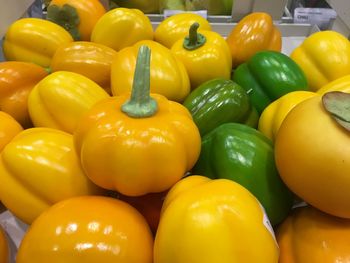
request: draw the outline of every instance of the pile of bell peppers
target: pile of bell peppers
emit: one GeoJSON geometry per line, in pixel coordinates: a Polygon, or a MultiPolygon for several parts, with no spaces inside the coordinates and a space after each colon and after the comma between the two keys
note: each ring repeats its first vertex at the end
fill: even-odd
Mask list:
{"type": "MultiPolygon", "coordinates": [[[[268,13],[255,12],[242,18],[226,37],[214,32],[210,23],[198,14],[187,12],[173,15],[162,20],[156,28],[142,10],[123,7],[106,9],[96,0],[54,0],[48,5],[47,18],[22,18],[10,24],[5,35],[2,48],[6,61],[0,63],[0,202],[17,218],[30,226],[18,248],[16,263],[66,262],[194,263],[231,262],[295,263],[344,262],[350,257],[347,242],[350,231],[350,196],[347,190],[350,184],[347,174],[350,168],[350,41],[335,31],[314,32],[289,54],[282,53],[282,34],[268,13]]],[[[7,262],[10,256],[8,246],[9,238],[0,228],[0,263],[7,262]]],[[[153,2],[148,7],[138,0],[141,9],[154,10],[153,2]]]]}

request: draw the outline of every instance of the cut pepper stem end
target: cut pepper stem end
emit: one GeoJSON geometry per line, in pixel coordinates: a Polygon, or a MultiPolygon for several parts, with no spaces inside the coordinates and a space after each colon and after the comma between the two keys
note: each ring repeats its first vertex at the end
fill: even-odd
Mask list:
{"type": "Polygon", "coordinates": [[[189,30],[189,36],[185,37],[183,44],[183,47],[188,50],[193,50],[198,48],[204,45],[206,41],[206,40],[205,36],[197,32],[197,31],[199,27],[199,23],[196,22],[192,24],[189,30]]]}
{"type": "Polygon", "coordinates": [[[150,95],[150,65],[151,49],[147,46],[144,45],[139,48],[136,65],[133,83],[131,95],[130,99],[122,105],[121,110],[130,117],[137,118],[143,118],[153,116],[156,112],[158,108],[157,103],[150,95]]]}

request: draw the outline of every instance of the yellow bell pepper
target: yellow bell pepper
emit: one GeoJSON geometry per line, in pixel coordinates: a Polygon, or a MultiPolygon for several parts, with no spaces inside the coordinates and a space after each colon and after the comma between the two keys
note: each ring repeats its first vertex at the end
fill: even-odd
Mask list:
{"type": "Polygon", "coordinates": [[[102,15],[103,16],[107,11],[99,0],[51,0],[51,1],[47,8],[47,14],[46,19],[58,24],[65,28],[72,36],[76,40],[80,40],[89,41],[90,39],[91,33],[95,25],[102,15]]]}
{"type": "Polygon", "coordinates": [[[350,220],[338,218],[322,212],[310,206],[295,209],[291,215],[277,228],[276,235],[280,249],[280,259],[279,263],[303,263],[320,262],[324,263],[349,262],[350,254],[349,248],[350,230],[350,220]]]}
{"type": "Polygon", "coordinates": [[[68,199],[55,204],[37,218],[25,235],[21,243],[17,254],[16,263],[47,263],[49,259],[49,263],[95,263],[99,262],[104,263],[152,263],[153,238],[146,221],[135,208],[122,201],[108,197],[96,196],[82,196],[68,199]]]}
{"type": "Polygon", "coordinates": [[[116,57],[117,53],[115,50],[101,44],[85,41],[75,41],[61,46],[57,49],[52,59],[50,67],[52,72],[61,71],[68,71],[78,73],[87,77],[95,82],[107,91],[107,93],[111,94],[110,85],[111,73],[110,75],[112,61],[116,57]]]}
{"type": "Polygon", "coordinates": [[[317,91],[318,94],[322,95],[328,92],[333,91],[340,91],[348,93],[350,93],[350,75],[346,75],[344,76],[339,78],[335,80],[330,82],[327,84],[323,86],[318,90],[317,91]]]}
{"type": "Polygon", "coordinates": [[[83,167],[88,177],[98,185],[104,188],[117,191],[125,195],[138,196],[154,192],[161,192],[168,189],[179,180],[193,167],[199,156],[201,140],[199,132],[189,112],[183,105],[169,100],[158,94],[150,94],[150,49],[146,46],[141,46],[135,72],[133,87],[131,97],[129,93],[103,100],[94,105],[80,120],[74,135],[76,149],[81,158],[83,167]]]}
{"type": "Polygon", "coordinates": [[[16,216],[27,224],[31,224],[36,217],[53,204],[61,200],[75,196],[84,195],[101,194],[103,191],[91,182],[85,175],[83,171],[79,160],[74,149],[72,135],[59,130],[48,128],[30,128],[21,132],[6,145],[1,154],[0,163],[0,198],[3,204],[16,216]]]}
{"type": "Polygon", "coordinates": [[[8,113],[14,118],[25,128],[31,127],[32,125],[29,114],[27,104],[28,97],[30,92],[39,81],[48,75],[47,71],[43,68],[33,63],[16,61],[7,61],[3,62],[0,62],[0,110],[8,113]]]}
{"type": "Polygon", "coordinates": [[[137,9],[120,8],[116,8],[111,10],[106,13],[99,19],[95,25],[91,35],[91,41],[98,43],[103,44],[114,49],[114,50],[118,51],[126,47],[134,45],[137,42],[141,40],[153,40],[153,28],[150,20],[144,13],[137,9]]]}
{"type": "Polygon", "coordinates": [[[22,126],[10,115],[6,113],[7,112],[0,111],[0,124],[1,122],[0,129],[0,153],[6,145],[19,133],[23,130],[22,126]]]}
{"type": "Polygon", "coordinates": [[[32,62],[44,67],[48,67],[57,48],[62,44],[72,42],[73,39],[69,33],[62,27],[48,20],[37,18],[23,18],[12,23],[6,32],[3,42],[3,53],[6,60],[11,60],[28,62],[32,62]]]}
{"type": "Polygon", "coordinates": [[[224,38],[219,34],[215,32],[202,30],[197,32],[199,25],[197,22],[190,27],[188,36],[175,42],[170,51],[184,64],[190,79],[191,88],[194,89],[204,82],[211,80],[215,78],[220,78],[230,80],[231,78],[232,62],[230,50],[228,45],[224,38]]]}
{"type": "Polygon", "coordinates": [[[112,62],[111,71],[111,89],[113,95],[120,95],[126,92],[130,92],[132,88],[137,55],[139,48],[143,45],[147,45],[152,50],[151,63],[151,84],[150,88],[151,92],[160,94],[171,100],[179,102],[183,102],[190,92],[190,82],[188,74],[184,65],[169,49],[154,41],[148,40],[140,41],[131,47],[126,48],[118,52],[116,59],[112,62]]]}
{"type": "Polygon", "coordinates": [[[0,225],[0,263],[9,263],[9,247],[6,235],[4,231],[0,225]]]}
{"type": "Polygon", "coordinates": [[[282,47],[282,37],[278,28],[273,23],[272,17],[268,13],[260,12],[254,12],[241,19],[238,23],[231,31],[226,39],[231,51],[232,59],[232,64],[234,68],[248,60],[259,51],[267,50],[271,50],[280,52],[282,47]]]}
{"type": "Polygon", "coordinates": [[[284,119],[287,115],[296,105],[305,100],[311,97],[319,95],[313,92],[307,91],[295,91],[286,94],[273,102],[266,107],[260,116],[258,124],[258,130],[262,132],[266,136],[273,141],[275,140],[276,136],[281,125],[284,119]]]}
{"type": "Polygon", "coordinates": [[[301,45],[294,49],[290,56],[302,69],[306,75],[308,80],[309,86],[312,91],[316,91],[328,83],[341,77],[350,74],[350,43],[348,39],[338,32],[332,31],[321,31],[313,34],[305,39],[301,45]]]}
{"type": "Polygon", "coordinates": [[[73,133],[76,127],[77,123],[81,116],[93,106],[97,102],[109,96],[105,90],[94,82],[86,77],[77,73],[65,71],[58,71],[49,75],[40,81],[31,91],[28,98],[28,108],[30,116],[35,127],[47,127],[59,129],[69,133],[73,133]]]}
{"type": "Polygon", "coordinates": [[[233,262],[256,263],[278,263],[279,250],[271,227],[259,202],[246,188],[233,181],[225,179],[211,179],[199,176],[190,176],[181,180],[171,188],[164,201],[159,224],[155,239],[154,250],[154,263],[182,263],[186,262],[197,263],[211,263],[216,262],[229,263],[233,262]]]}
{"type": "Polygon", "coordinates": [[[169,50],[176,41],[185,37],[188,35],[188,31],[191,25],[196,22],[200,25],[199,28],[201,30],[206,30],[211,31],[211,26],[208,20],[197,14],[191,13],[180,13],[171,16],[167,18],[160,22],[160,23],[155,30],[154,35],[154,40],[169,48],[169,50]]]}

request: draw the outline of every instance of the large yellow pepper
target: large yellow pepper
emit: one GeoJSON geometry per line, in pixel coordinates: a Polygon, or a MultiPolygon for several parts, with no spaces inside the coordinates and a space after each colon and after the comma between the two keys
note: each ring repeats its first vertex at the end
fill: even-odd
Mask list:
{"type": "Polygon", "coordinates": [[[73,39],[69,33],[62,27],[48,20],[37,18],[22,18],[11,24],[6,33],[3,43],[3,52],[6,60],[11,60],[28,62],[32,62],[44,67],[48,67],[57,48],[62,44],[72,42],[73,39]]]}
{"type": "Polygon", "coordinates": [[[181,180],[169,191],[164,202],[154,245],[154,263],[212,263],[216,262],[225,263],[239,262],[250,263],[278,263],[279,252],[273,231],[269,224],[262,207],[255,197],[245,188],[233,181],[225,179],[212,180],[202,176],[190,176],[181,180]]]}
{"type": "Polygon", "coordinates": [[[14,118],[25,128],[31,127],[32,125],[29,114],[27,104],[28,97],[30,92],[39,81],[48,75],[47,71],[43,68],[33,63],[16,61],[7,61],[3,62],[0,62],[0,110],[8,113],[14,118]]]}
{"type": "Polygon", "coordinates": [[[340,91],[348,93],[350,93],[350,74],[348,75],[346,75],[335,80],[330,82],[327,84],[323,86],[318,90],[317,91],[318,94],[322,95],[326,93],[326,92],[335,91],[340,91]]]}
{"type": "Polygon", "coordinates": [[[295,209],[291,215],[277,228],[276,235],[280,249],[280,259],[279,263],[335,263],[345,263],[349,262],[350,256],[349,244],[350,234],[350,220],[338,218],[322,212],[310,206],[295,209]]]}
{"type": "Polygon", "coordinates": [[[245,16],[238,23],[231,31],[226,39],[231,51],[232,59],[232,64],[234,68],[248,60],[259,51],[268,50],[281,51],[282,45],[282,37],[280,31],[273,23],[273,19],[269,14],[262,12],[256,12],[245,16]]]}
{"type": "Polygon", "coordinates": [[[120,95],[126,92],[130,92],[132,88],[137,55],[139,48],[143,45],[147,45],[152,50],[150,80],[150,88],[151,92],[160,94],[173,101],[182,102],[186,98],[190,91],[190,82],[188,74],[184,65],[169,49],[154,41],[148,40],[140,41],[131,47],[126,48],[120,51],[112,64],[111,71],[111,89],[113,95],[120,95]]]}
{"type": "Polygon", "coordinates": [[[23,130],[22,126],[10,115],[6,112],[0,111],[0,153],[6,145],[19,133],[23,130]]]}
{"type": "Polygon", "coordinates": [[[317,32],[306,38],[300,46],[293,50],[290,56],[302,69],[306,75],[308,80],[309,86],[312,91],[316,91],[328,83],[343,76],[350,74],[350,43],[348,39],[338,32],[332,31],[320,31],[322,32],[317,32]]]}
{"type": "Polygon", "coordinates": [[[0,263],[9,263],[9,247],[6,235],[0,224],[0,263]]]}
{"type": "Polygon", "coordinates": [[[16,216],[27,224],[31,224],[36,217],[53,204],[59,201],[70,197],[84,195],[101,194],[102,190],[88,180],[83,171],[73,146],[73,140],[72,135],[59,130],[48,128],[30,128],[21,132],[6,145],[1,154],[0,163],[0,198],[3,204],[16,216]]]}
{"type": "Polygon", "coordinates": [[[28,108],[30,116],[35,127],[47,127],[59,129],[69,133],[73,133],[78,121],[83,114],[93,106],[96,102],[109,96],[105,90],[94,82],[86,77],[77,73],[65,71],[58,71],[49,75],[40,81],[32,90],[29,95],[28,102],[28,108]]]}
{"type": "Polygon", "coordinates": [[[90,39],[91,33],[94,27],[97,22],[106,12],[105,8],[99,0],[52,0],[47,8],[47,14],[46,19],[47,19],[60,25],[70,32],[70,33],[75,40],[80,40],[89,41],[90,39]]]}
{"type": "Polygon", "coordinates": [[[172,52],[185,66],[189,76],[192,90],[196,88],[201,84],[215,78],[220,78],[230,80],[231,78],[232,62],[230,50],[228,45],[224,38],[219,34],[215,32],[202,30],[197,32],[199,25],[196,21],[189,29],[189,35],[175,42],[171,49],[172,52]]]}
{"type": "Polygon", "coordinates": [[[118,51],[126,47],[134,45],[137,42],[141,40],[153,40],[153,28],[150,20],[144,13],[137,9],[120,8],[116,8],[109,11],[102,16],[95,25],[91,35],[91,41],[93,42],[100,43],[112,48],[117,51],[118,51]]]}
{"type": "Polygon", "coordinates": [[[97,196],[81,196],[62,201],[54,205],[48,209],[37,218],[25,235],[21,243],[17,254],[16,263],[95,263],[99,262],[104,263],[152,263],[153,238],[146,221],[136,209],[126,203],[119,200],[107,197],[97,196]]]}
{"type": "Polygon", "coordinates": [[[110,75],[112,61],[116,56],[117,52],[109,47],[97,43],[85,41],[75,41],[61,46],[57,49],[52,59],[50,67],[53,72],[58,71],[68,71],[78,73],[87,77],[95,82],[107,91],[107,93],[111,94],[110,88],[111,84],[110,85],[111,73],[110,75]]]}
{"type": "Polygon", "coordinates": [[[199,30],[206,30],[211,31],[211,26],[208,20],[197,14],[191,13],[180,13],[171,16],[165,19],[159,24],[155,30],[154,35],[154,39],[158,42],[170,49],[176,41],[185,37],[188,35],[188,31],[190,27],[193,23],[197,23],[200,25],[199,30]]]}
{"type": "Polygon", "coordinates": [[[286,94],[273,102],[266,107],[260,116],[258,124],[258,130],[262,132],[262,133],[273,141],[275,140],[276,136],[281,125],[286,116],[296,105],[305,100],[311,97],[319,95],[313,92],[307,91],[295,91],[286,94]]]}
{"type": "Polygon", "coordinates": [[[193,167],[199,156],[201,140],[199,132],[189,112],[183,105],[169,100],[158,94],[150,94],[150,49],[146,46],[141,46],[136,67],[131,98],[129,93],[103,100],[94,105],[80,121],[74,135],[76,149],[81,158],[83,167],[88,177],[98,185],[104,188],[117,191],[125,195],[138,196],[154,192],[161,192],[168,189],[179,180],[193,167]]]}

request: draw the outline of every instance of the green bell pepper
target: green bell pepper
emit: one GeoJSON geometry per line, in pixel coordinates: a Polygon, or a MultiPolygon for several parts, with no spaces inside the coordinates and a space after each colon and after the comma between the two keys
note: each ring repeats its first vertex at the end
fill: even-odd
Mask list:
{"type": "Polygon", "coordinates": [[[188,95],[183,104],[190,112],[200,132],[201,136],[203,136],[215,128],[224,123],[231,122],[244,123],[253,127],[257,127],[258,120],[259,116],[255,109],[251,106],[250,99],[248,95],[243,88],[231,80],[216,78],[217,79],[210,80],[203,83],[195,89],[188,95]]]}
{"type": "Polygon", "coordinates": [[[293,204],[294,197],[292,193],[286,186],[281,179],[275,165],[273,143],[259,131],[246,125],[237,123],[227,123],[221,125],[206,135],[202,138],[201,153],[198,161],[192,170],[192,174],[198,174],[206,176],[210,178],[223,178],[232,180],[240,184],[249,190],[260,202],[264,208],[269,219],[272,225],[276,225],[284,220],[288,214],[293,204]]]}
{"type": "Polygon", "coordinates": [[[252,104],[257,110],[261,114],[265,107],[275,100],[289,92],[300,90],[309,90],[306,76],[300,67],[289,57],[282,53],[274,51],[262,51],[258,52],[246,62],[237,67],[232,76],[232,79],[246,90],[250,96],[252,104]]]}

